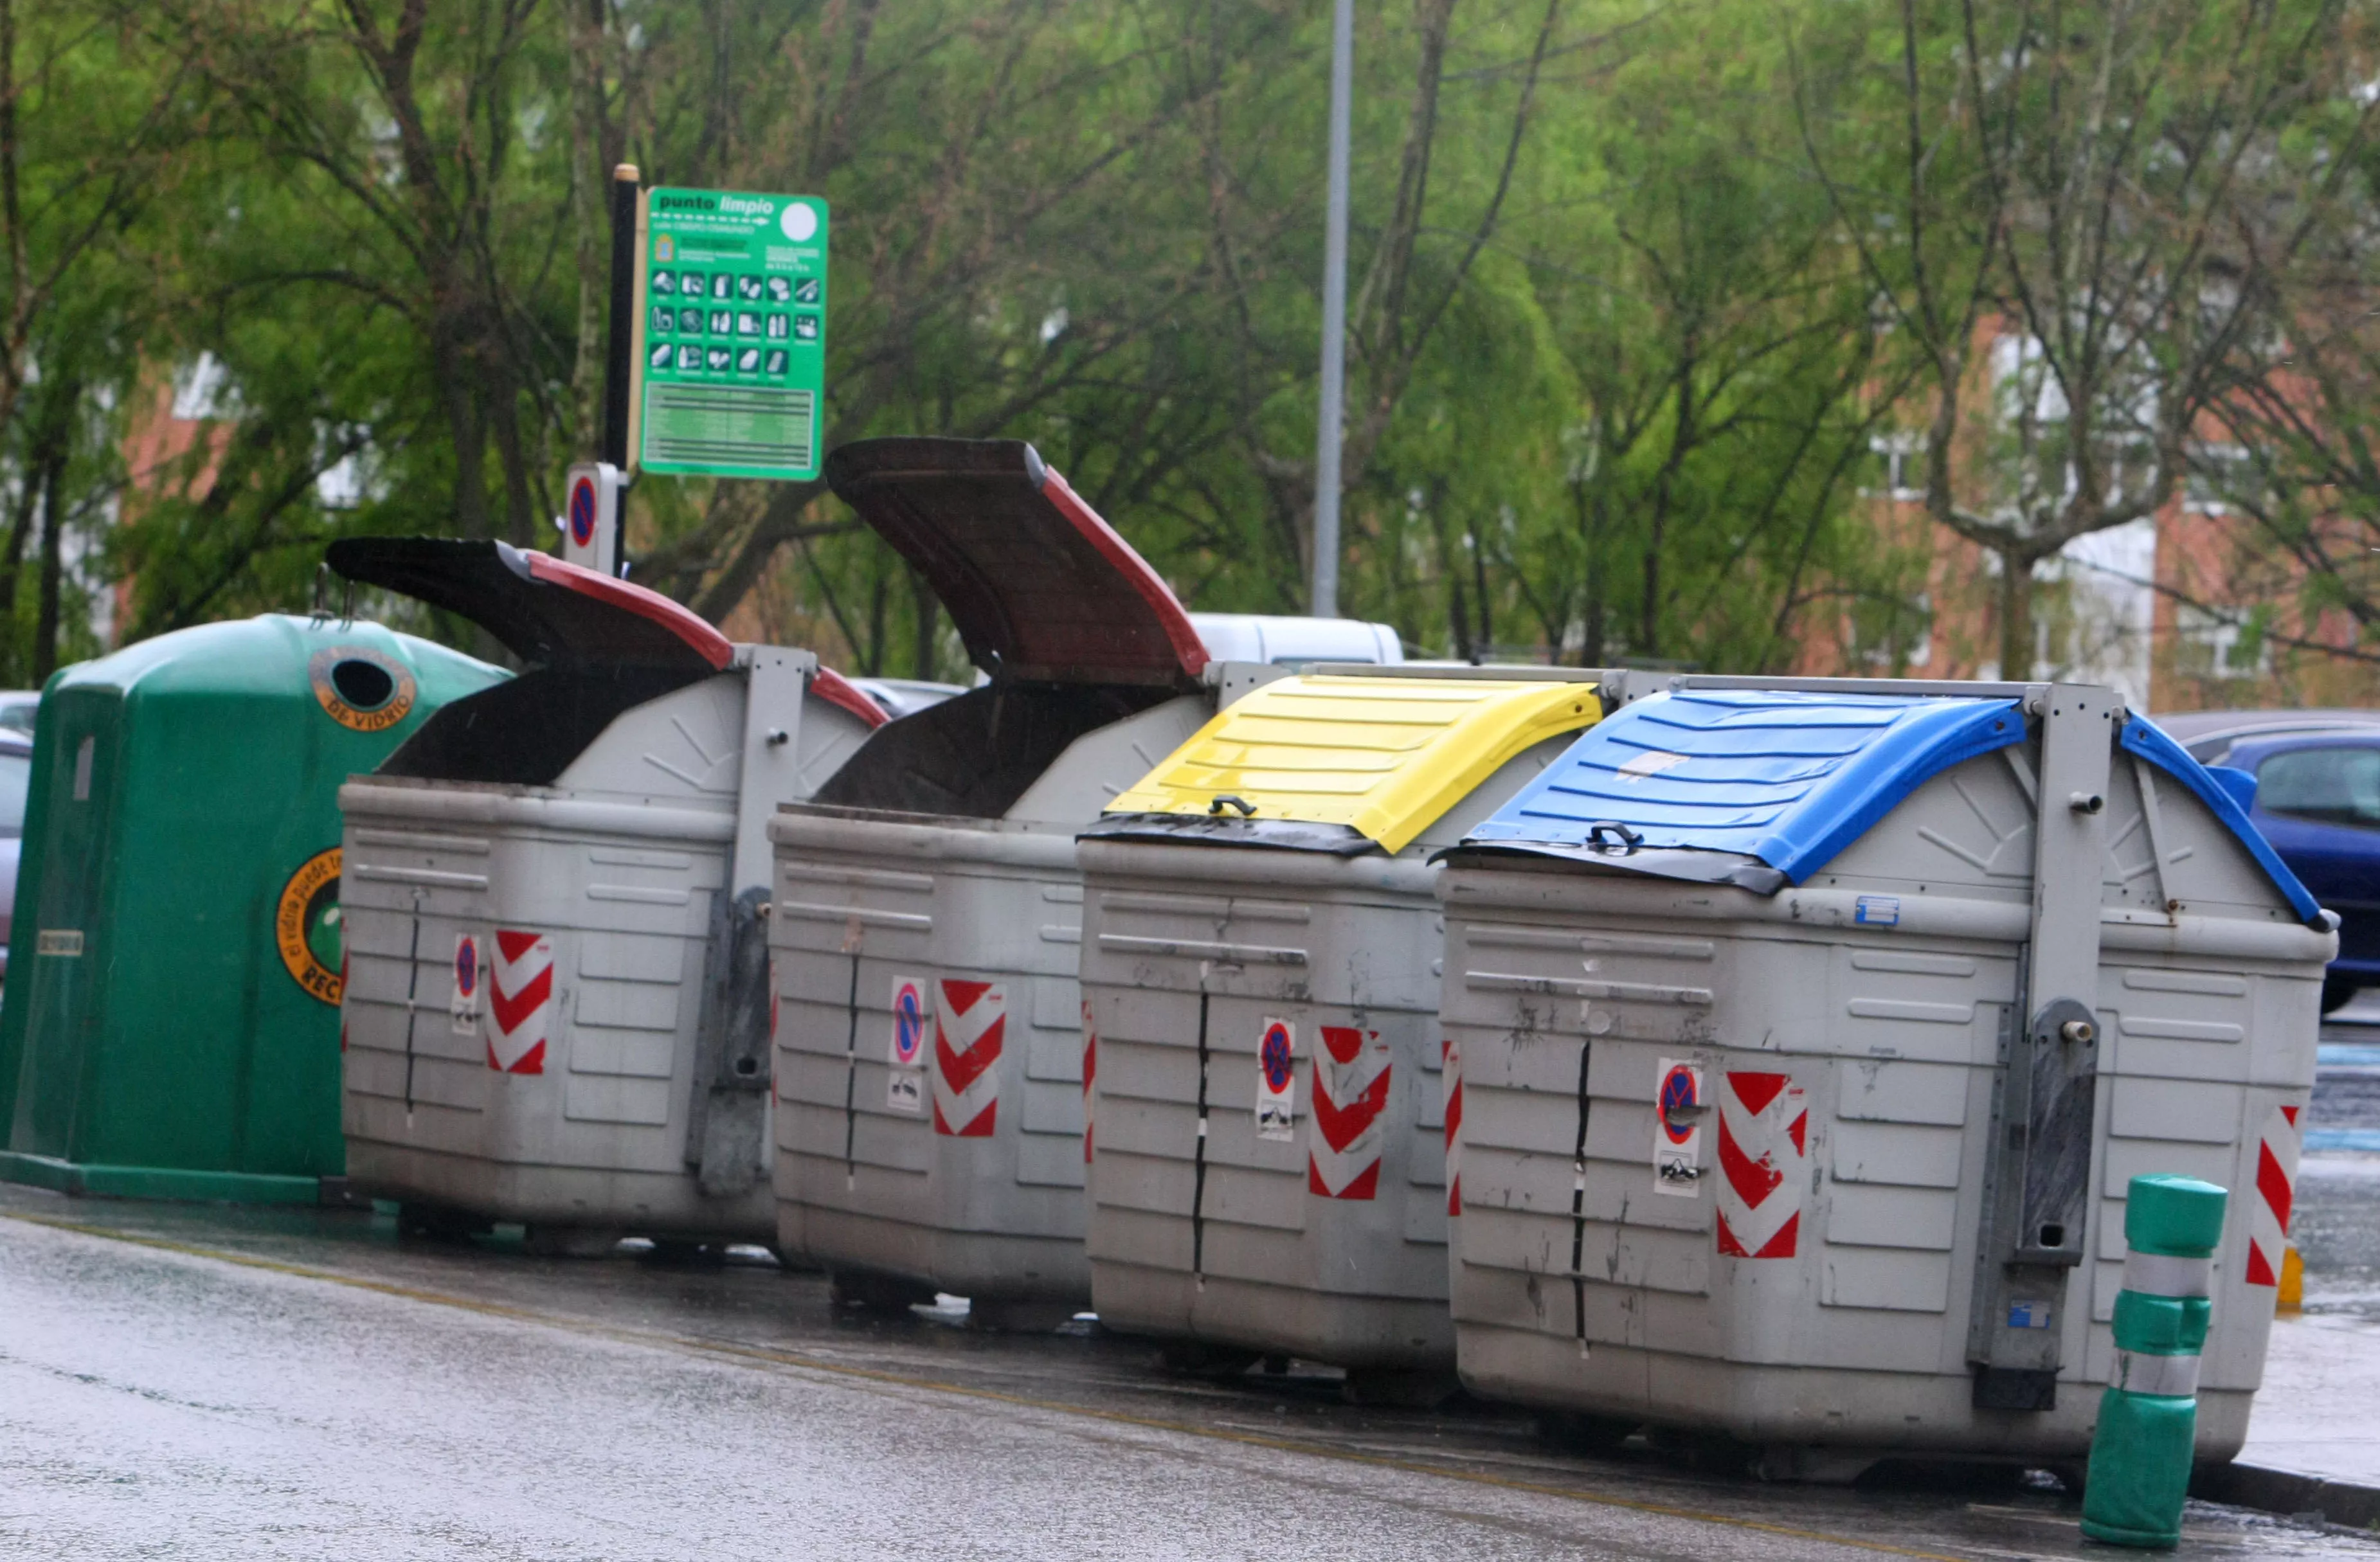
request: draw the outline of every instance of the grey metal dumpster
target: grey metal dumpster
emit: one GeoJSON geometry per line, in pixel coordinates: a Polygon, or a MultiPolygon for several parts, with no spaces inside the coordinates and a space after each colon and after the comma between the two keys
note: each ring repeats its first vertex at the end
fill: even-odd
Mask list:
{"type": "Polygon", "coordinates": [[[346,946],[345,1119],[351,1177],[360,1189],[404,1203],[410,1224],[450,1227],[519,1220],[541,1251],[601,1251],[625,1233],[695,1241],[773,1241],[770,1161],[765,819],[779,802],[809,795],[885,718],[806,650],[731,645],[705,622],[655,592],[497,542],[363,538],[333,544],[331,564],[349,578],[414,597],[478,624],[528,665],[519,679],[446,707],[373,773],[344,786],[346,946]]]}
{"type": "Polygon", "coordinates": [[[1603,709],[1593,670],[1385,668],[1319,672],[1269,684],[1220,713],[1162,766],[1117,799],[1078,843],[1086,880],[1082,987],[1097,1052],[1091,1096],[1089,1256],[1095,1307],[1106,1326],[1193,1344],[1192,1360],[1283,1354],[1344,1365],[1357,1398],[1433,1398],[1453,1387],[1454,1340],[1448,1311],[1437,960],[1441,929],[1428,853],[1448,846],[1553,760],[1603,709]]]}
{"type": "Polygon", "coordinates": [[[2280,1200],[2313,1072],[2320,983],[2336,926],[2280,863],[2219,779],[2101,687],[1682,680],[1608,717],[1448,858],[1443,1020],[1461,1081],[1451,1298],[1463,1380],[1483,1394],[1579,1413],[1608,1433],[1637,1424],[1737,1439],[1774,1475],[1844,1478],[1883,1455],[2079,1459],[2116,1358],[2107,1323],[2123,1274],[2122,1197],[2135,1172],[2185,1172],[2241,1191],[2211,1278],[2215,1324],[2200,1389],[2199,1455],[2225,1459],[2242,1440],[2275,1302],[2253,1212],[2280,1200]]]}
{"type": "Polygon", "coordinates": [[[889,439],[844,446],[828,457],[832,487],[926,576],[948,609],[987,684],[886,726],[808,805],[782,809],[771,827],[779,879],[770,934],[782,1001],[778,1037],[780,1245],[826,1265],[844,1301],[892,1305],[945,1291],[970,1297],[978,1323],[1022,1327],[1060,1318],[1088,1302],[1083,1234],[1083,1035],[1076,976],[1082,893],[1073,838],[1116,794],[1194,733],[1220,700],[1276,671],[1213,663],[1171,591],[1026,444],[889,439]]]}

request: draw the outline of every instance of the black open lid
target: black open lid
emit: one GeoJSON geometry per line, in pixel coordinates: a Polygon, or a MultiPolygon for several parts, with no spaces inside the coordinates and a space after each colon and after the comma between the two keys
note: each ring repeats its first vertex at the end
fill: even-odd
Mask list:
{"type": "Polygon", "coordinates": [[[727,668],[733,657],[732,644],[707,621],[661,594],[543,554],[492,541],[413,538],[348,538],[330,543],[326,556],[333,569],[348,579],[398,592],[463,616],[486,630],[527,664],[631,664],[698,675],[727,668]]]}
{"type": "Polygon", "coordinates": [[[824,472],[831,488],[925,577],[953,619],[975,665],[1005,677],[1061,683],[1185,686],[1195,684],[1208,659],[1206,648],[1175,595],[1137,553],[1023,442],[885,437],[845,444],[829,454],[824,472]]]}

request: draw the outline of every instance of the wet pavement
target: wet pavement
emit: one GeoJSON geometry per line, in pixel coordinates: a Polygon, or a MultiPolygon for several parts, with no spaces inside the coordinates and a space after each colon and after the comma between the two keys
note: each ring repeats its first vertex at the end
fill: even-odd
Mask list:
{"type": "MultiPolygon", "coordinates": [[[[2296,1191],[2290,1235],[2305,1264],[2304,1309],[2277,1318],[2242,1461],[2380,1486],[2380,1023],[2325,1024],[2296,1191]]],[[[2368,996],[2347,1012],[2380,1021],[2380,1002],[2368,996]]]]}
{"type": "MultiPolygon", "coordinates": [[[[1327,1375],[1303,1373],[1213,1384],[1156,1372],[1147,1345],[1096,1333],[994,1338],[928,1317],[835,1314],[820,1278],[753,1263],[674,1268],[624,1255],[594,1262],[532,1258],[503,1241],[455,1246],[401,1243],[388,1217],[71,1200],[0,1186],[0,1556],[31,1557],[654,1558],[936,1556],[1327,1557],[1993,1557],[2080,1554],[2074,1505],[2044,1478],[1904,1476],[1851,1489],[1762,1485],[1642,1451],[1597,1459],[1548,1447],[1525,1417],[1478,1406],[1436,1414],[1348,1408],[1327,1375]]],[[[2316,1525],[2193,1503],[2183,1556],[2380,1557],[2380,1544],[2316,1525]]]]}
{"type": "MultiPolygon", "coordinates": [[[[387,1214],[73,1200],[0,1183],[0,1556],[36,1558],[409,1558],[1313,1557],[2001,1557],[2081,1555],[2075,1504],[2046,1475],[1887,1471],[1852,1489],[1759,1484],[1637,1447],[1595,1458],[1548,1445],[1525,1414],[1468,1403],[1433,1413],[1347,1407],[1330,1374],[1305,1370],[1214,1383],[1158,1371],[1149,1346],[1095,1329],[1026,1338],[968,1331],[961,1310],[886,1316],[834,1312],[820,1276],[782,1273],[760,1253],[710,1266],[669,1266],[627,1252],[596,1262],[533,1258],[502,1239],[460,1245],[401,1241],[387,1214]]],[[[2306,1311],[2279,1321],[2244,1461],[2380,1485],[2380,1026],[2327,1026],[2292,1232],[2306,1260],[2306,1311]]],[[[2193,1501],[2181,1556],[2380,1557],[2380,1539],[2193,1501]]]]}

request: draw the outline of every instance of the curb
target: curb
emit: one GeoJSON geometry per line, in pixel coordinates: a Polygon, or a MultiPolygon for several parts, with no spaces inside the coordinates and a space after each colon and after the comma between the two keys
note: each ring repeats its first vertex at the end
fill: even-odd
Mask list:
{"type": "Polygon", "coordinates": [[[2198,1469],[2190,1483],[2190,1495],[2210,1501],[2286,1516],[2318,1514],[2325,1523],[2354,1529],[2380,1528],[2380,1487],[2244,1464],[2233,1463],[2198,1469]]]}

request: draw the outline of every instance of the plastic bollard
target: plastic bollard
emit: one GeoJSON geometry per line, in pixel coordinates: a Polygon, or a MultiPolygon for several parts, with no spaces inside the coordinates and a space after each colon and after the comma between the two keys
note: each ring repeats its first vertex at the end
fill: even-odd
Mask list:
{"type": "Polygon", "coordinates": [[[2224,1188],[2193,1178],[2146,1174],[2131,1180],[2124,1223],[2128,1250],[2123,1285],[2115,1306],[2116,1379],[2103,1394],[2089,1459],[2082,1525],[2083,1535],[2102,1543],[2148,1548],[2176,1547],[2192,1460],[2199,1365],[2211,1318],[2211,1257],[2220,1240],[2228,1193],[2224,1188]]]}
{"type": "Polygon", "coordinates": [[[2293,1243],[2286,1248],[2277,1295],[2277,1312],[2293,1313],[2301,1311],[2303,1306],[2303,1263],[2301,1253],[2293,1243]]]}

